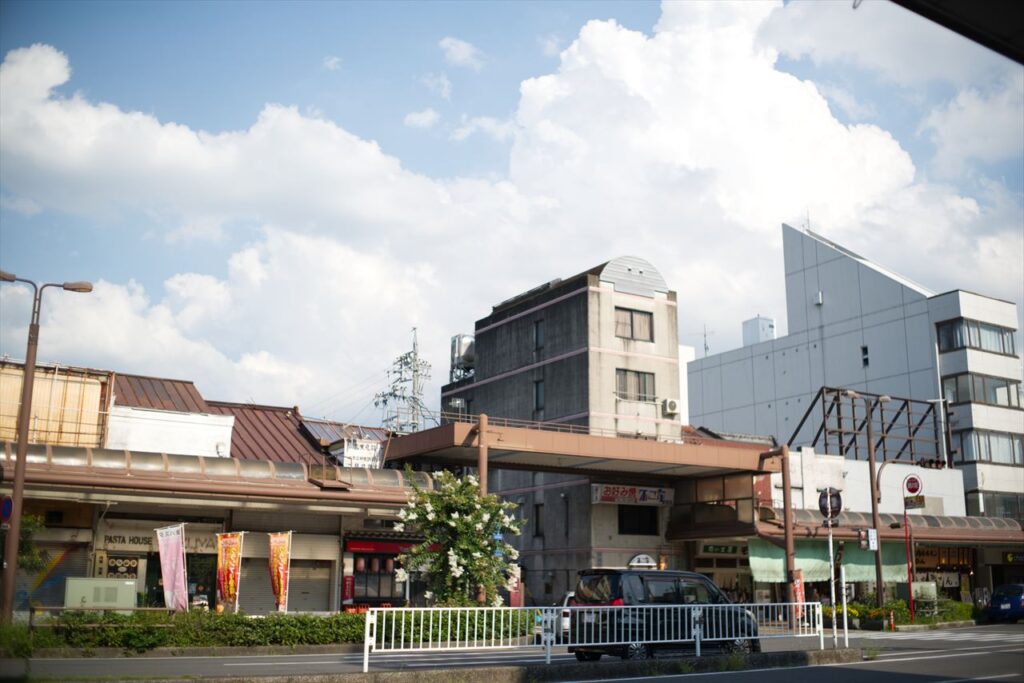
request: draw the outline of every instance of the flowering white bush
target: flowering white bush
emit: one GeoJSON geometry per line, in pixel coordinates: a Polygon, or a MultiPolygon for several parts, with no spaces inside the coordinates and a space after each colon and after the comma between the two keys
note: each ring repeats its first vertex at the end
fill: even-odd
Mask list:
{"type": "Polygon", "coordinates": [[[405,526],[414,527],[424,537],[424,541],[399,558],[403,567],[421,572],[427,589],[423,595],[441,605],[472,605],[477,603],[478,592],[482,587],[486,604],[500,604],[499,590],[513,588],[521,572],[514,562],[518,555],[514,548],[503,540],[505,536],[520,533],[520,523],[508,512],[516,507],[513,503],[500,501],[494,494],[480,498],[478,479],[471,475],[461,479],[446,471],[435,473],[436,490],[424,490],[413,484],[414,492],[409,504],[399,515],[405,526]]]}

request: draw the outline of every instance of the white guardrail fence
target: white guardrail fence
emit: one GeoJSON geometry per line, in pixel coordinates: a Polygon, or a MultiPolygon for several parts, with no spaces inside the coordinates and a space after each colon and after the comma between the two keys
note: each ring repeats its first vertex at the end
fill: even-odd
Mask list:
{"type": "Polygon", "coordinates": [[[602,653],[643,658],[650,656],[655,649],[675,649],[701,656],[702,647],[725,651],[757,652],[762,640],[775,638],[818,637],[820,649],[825,648],[821,603],[793,603],[656,605],[597,607],[584,606],[560,607],[372,608],[367,613],[364,640],[363,672],[368,672],[370,653],[401,653],[447,651],[479,651],[522,648],[544,650],[546,663],[550,663],[552,648],[562,646],[570,648],[581,659],[598,659],[602,653]]]}

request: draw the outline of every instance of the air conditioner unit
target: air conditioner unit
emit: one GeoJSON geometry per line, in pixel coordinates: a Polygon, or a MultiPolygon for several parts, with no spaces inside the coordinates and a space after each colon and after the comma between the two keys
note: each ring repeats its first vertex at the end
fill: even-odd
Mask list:
{"type": "Polygon", "coordinates": [[[662,413],[666,416],[677,415],[679,412],[679,399],[668,398],[663,400],[662,405],[662,413]]]}

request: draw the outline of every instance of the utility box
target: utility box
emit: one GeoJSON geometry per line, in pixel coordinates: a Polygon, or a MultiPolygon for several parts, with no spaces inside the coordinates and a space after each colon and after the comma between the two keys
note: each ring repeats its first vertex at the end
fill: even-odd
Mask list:
{"type": "Polygon", "coordinates": [[[136,607],[137,595],[137,585],[135,580],[130,580],[111,578],[67,578],[66,583],[64,608],[95,608],[128,609],[136,607]]]}
{"type": "MultiPolygon", "coordinates": [[[[912,583],[914,600],[921,603],[932,603],[936,602],[938,598],[937,587],[934,581],[930,581],[920,582],[916,581],[912,583]]],[[[906,583],[900,583],[896,585],[896,598],[909,602],[909,597],[906,583]]]]}

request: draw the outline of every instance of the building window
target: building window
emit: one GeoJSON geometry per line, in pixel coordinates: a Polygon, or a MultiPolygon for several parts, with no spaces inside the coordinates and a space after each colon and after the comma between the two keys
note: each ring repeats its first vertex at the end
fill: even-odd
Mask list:
{"type": "Polygon", "coordinates": [[[534,350],[542,350],[545,344],[545,334],[544,319],[534,320],[533,326],[534,350]]]}
{"type": "Polygon", "coordinates": [[[630,505],[619,504],[618,509],[618,534],[623,535],[659,535],[658,522],[658,507],[654,506],[630,505]]]}
{"type": "Polygon", "coordinates": [[[650,373],[621,369],[616,369],[616,394],[619,399],[637,401],[656,401],[654,373],[650,373]]]}
{"type": "Polygon", "coordinates": [[[1014,493],[986,492],[971,492],[966,495],[967,510],[969,515],[978,516],[996,517],[1014,519],[1024,525],[1024,495],[1014,493]]]}
{"type": "Polygon", "coordinates": [[[1020,382],[1008,379],[988,376],[971,373],[965,373],[958,375],[943,377],[943,396],[953,404],[970,402],[1005,407],[1020,408],[1020,382]]]}
{"type": "Polygon", "coordinates": [[[545,395],[544,380],[538,380],[534,382],[534,411],[537,412],[543,411],[545,407],[545,395]]]}
{"type": "Polygon", "coordinates": [[[965,348],[969,348],[1008,355],[1015,355],[1014,330],[978,321],[961,318],[937,324],[937,332],[939,352],[947,352],[965,348]]]}
{"type": "Polygon", "coordinates": [[[544,504],[534,504],[534,537],[544,537],[543,516],[544,504]]]}
{"type": "Polygon", "coordinates": [[[615,307],[615,333],[617,337],[645,341],[653,341],[653,313],[615,307]]]}
{"type": "Polygon", "coordinates": [[[985,430],[967,430],[953,433],[953,444],[957,451],[956,458],[957,462],[991,462],[996,464],[1013,465],[1024,465],[1024,435],[989,431],[985,430]]]}

